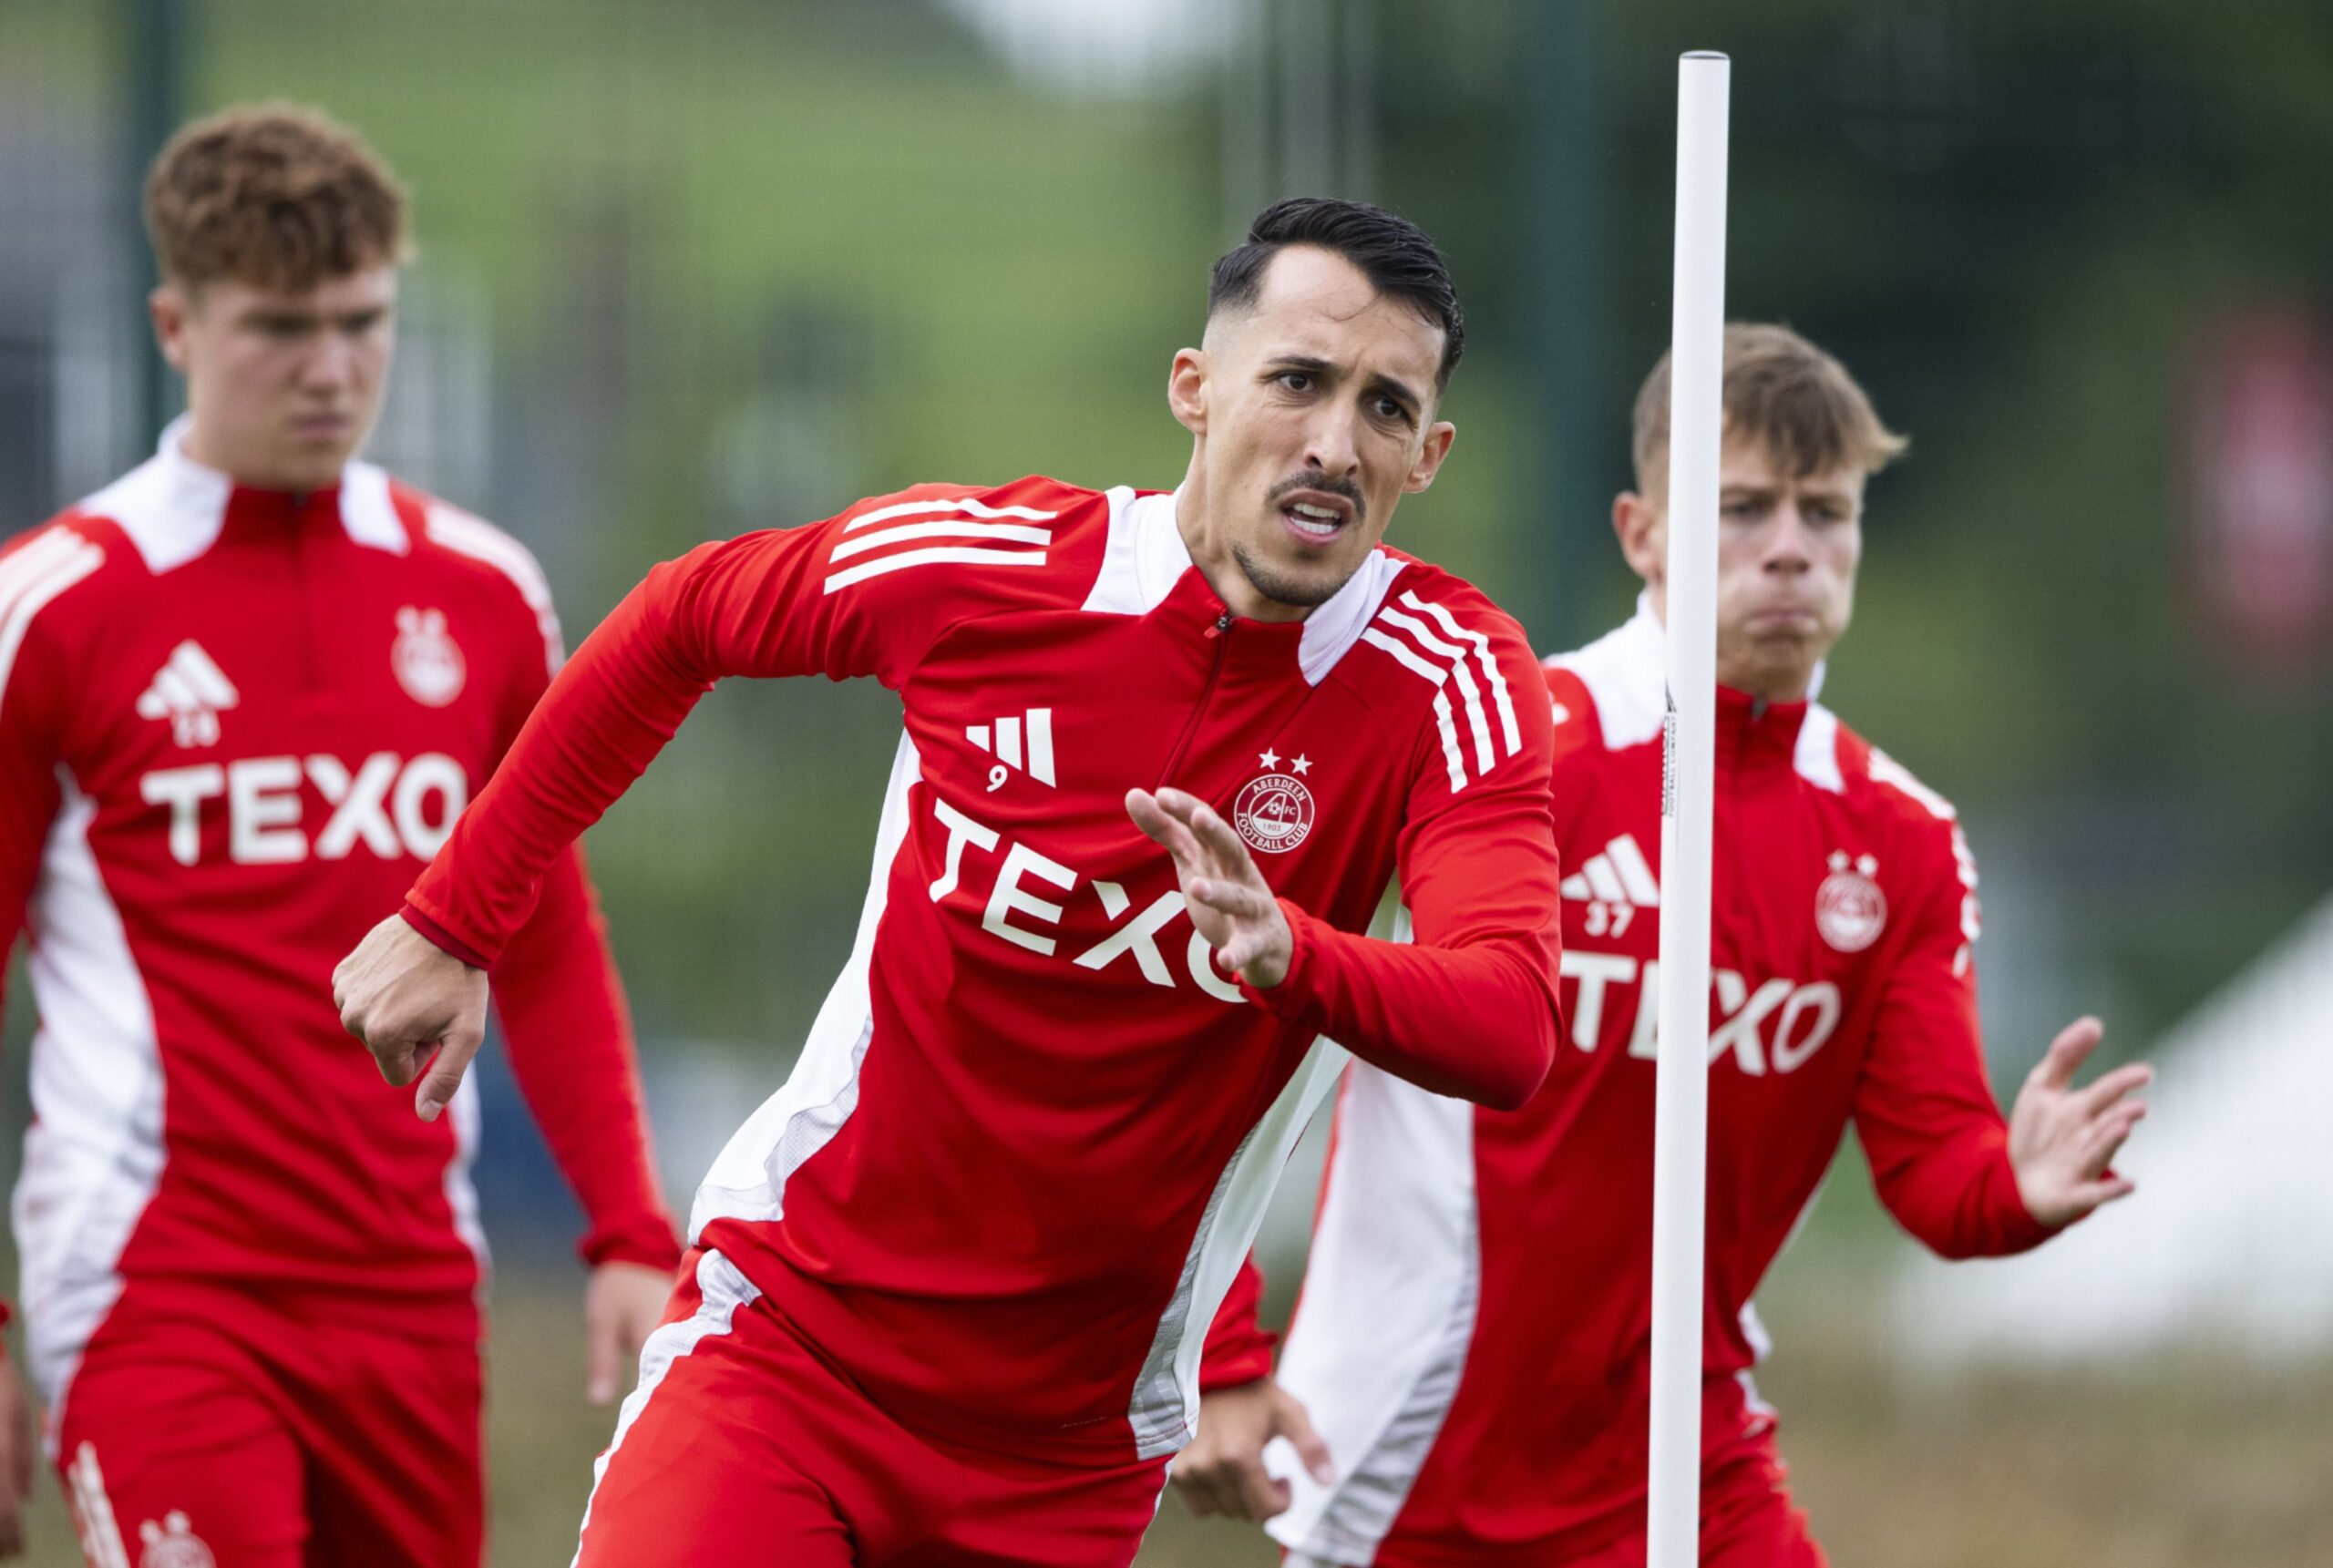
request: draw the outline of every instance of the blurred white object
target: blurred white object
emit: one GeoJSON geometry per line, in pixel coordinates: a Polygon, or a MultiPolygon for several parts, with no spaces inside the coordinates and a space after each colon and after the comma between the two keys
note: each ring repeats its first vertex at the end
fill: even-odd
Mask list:
{"type": "Polygon", "coordinates": [[[1018,68],[1059,88],[1101,97],[1136,91],[1175,79],[1194,68],[1212,66],[1242,42],[1255,26],[1253,0],[1115,0],[1105,5],[1084,0],[945,0],[947,5],[1018,68]]]}
{"type": "Polygon", "coordinates": [[[1669,702],[1664,753],[1659,1013],[1653,1200],[1647,1561],[1652,1568],[1684,1568],[1698,1561],[1705,1317],[1704,1279],[1711,918],[1715,745],[1718,509],[1721,444],[1730,60],[1721,53],[1692,51],[1679,59],[1673,282],[1665,666],[1669,702]]]}
{"type": "Polygon", "coordinates": [[[2333,1176],[2328,1173],[2327,1106],[2333,1105],[2333,899],[2327,900],[2281,941],[2143,1055],[2158,1068],[2148,1114],[2116,1163],[2138,1190],[2023,1257],[1945,1265],[1923,1254],[1896,1278],[1892,1305],[1900,1345],[1914,1362],[2112,1359],[2179,1344],[2206,1344],[2277,1357],[2333,1347],[2333,1176]]]}

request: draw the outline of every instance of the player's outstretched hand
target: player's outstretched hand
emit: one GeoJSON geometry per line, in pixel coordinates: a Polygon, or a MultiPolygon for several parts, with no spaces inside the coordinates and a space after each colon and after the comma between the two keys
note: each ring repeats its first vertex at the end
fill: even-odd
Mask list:
{"type": "Polygon", "coordinates": [[[1171,1475],[1189,1511],[1199,1519],[1216,1515],[1260,1522],[1286,1511],[1291,1501],[1290,1488],[1266,1471],[1262,1451],[1274,1438],[1287,1437],[1313,1479],[1324,1486],[1335,1481],[1329,1450],[1311,1426],[1304,1406],[1269,1376],[1248,1383],[1203,1394],[1194,1440],[1175,1458],[1171,1475]]]}
{"type": "Polygon", "coordinates": [[[622,1369],[626,1364],[636,1365],[642,1344],[661,1321],[675,1281],[668,1271],[630,1262],[612,1261],[595,1266],[587,1285],[585,1305],[587,1355],[586,1397],[591,1404],[601,1407],[611,1403],[620,1392],[622,1369]]]}
{"type": "Polygon", "coordinates": [[[2028,1077],[2011,1110],[2009,1149],[2021,1197],[2033,1218],[2048,1227],[2061,1227],[2134,1190],[2132,1180],[2110,1173],[2111,1162],[2148,1109],[2143,1102],[2129,1097],[2152,1081],[2153,1070],[2144,1064],[2125,1064],[2082,1089],[2072,1087],[2075,1073],[2102,1039],[2102,1024],[2087,1016],[2063,1029],[2028,1077]]]}
{"type": "Polygon", "coordinates": [[[1130,790],[1125,802],[1130,817],[1146,834],[1171,853],[1192,925],[1215,951],[1218,966],[1260,989],[1269,989],[1285,978],[1293,955],[1294,937],[1275,897],[1238,835],[1206,803],[1185,792],[1169,788],[1154,792],[1130,790]]]}
{"type": "Polygon", "coordinates": [[[385,1081],[399,1086],[421,1079],[415,1100],[417,1115],[434,1122],[451,1100],[468,1064],[483,1042],[488,997],[487,974],[439,948],[395,914],[376,925],[333,972],[333,993],[344,1028],[372,1051],[385,1081]]]}
{"type": "Polygon", "coordinates": [[[0,1351],[0,1559],[22,1556],[28,1548],[24,1512],[31,1496],[35,1453],[30,1403],[24,1393],[12,1362],[0,1351]]]}

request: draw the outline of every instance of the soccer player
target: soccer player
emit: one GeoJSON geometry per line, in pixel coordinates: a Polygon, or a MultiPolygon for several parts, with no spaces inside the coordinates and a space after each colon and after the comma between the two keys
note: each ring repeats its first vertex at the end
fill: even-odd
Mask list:
{"type": "Polygon", "coordinates": [[[1107,1564],[1131,1559],[1194,1411],[1199,1344],[1302,1122],[1350,1051],[1441,1091],[1513,1107],[1535,1089],[1556,1050],[1557,878],[1547,793],[1550,728],[1537,671],[1516,626],[1470,585],[1380,544],[1400,497],[1432,482],[1454,436],[1436,409],[1463,343],[1459,305],[1436,248],[1411,223],[1363,204],[1300,199],[1271,207],[1213,271],[1204,343],[1173,356],[1166,401],[1194,439],[1183,486],[1166,495],[1026,478],[992,488],[935,484],[865,501],[822,523],[711,544],[656,569],[582,646],[406,901],[343,966],[335,985],[349,1025],[431,1115],[475,1049],[487,983],[544,866],[619,795],[721,675],[874,675],[902,696],[907,729],[885,799],[859,938],[788,1082],[738,1132],[699,1190],[687,1276],[601,1463],[578,1561],[588,1568],[709,1563],[1107,1564]],[[1416,922],[1414,948],[1360,936],[1396,873],[1416,922]]]}
{"type": "MultiPolygon", "coordinates": [[[[48,1408],[47,1435],[93,1568],[202,1561],[240,1568],[476,1564],[481,1545],[479,1297],[485,1259],[468,1167],[478,1123],[474,1094],[426,1125],[350,1050],[326,992],[332,963],[396,899],[491,773],[561,658],[551,600],[532,558],[506,534],[357,460],[388,374],[405,201],[388,172],[353,134],[316,115],[276,107],[227,112],[182,129],[153,166],[147,213],[163,278],[150,306],[162,350],[186,380],[188,409],[150,460],[0,552],[0,957],[25,926],[40,1027],[30,1071],[35,1112],[15,1205],[32,1377],[48,1408]]],[[[494,990],[517,1077],[585,1214],[591,1392],[612,1399],[622,1360],[656,1323],[680,1251],[652,1170],[625,1009],[581,863],[569,852],[546,862],[539,898],[512,928],[494,990]]],[[[0,1415],[23,1412],[12,1373],[0,1379],[0,1415]]],[[[26,1461],[21,1429],[0,1424],[16,1465],[26,1461]]]]}
{"type": "MultiPolygon", "coordinates": [[[[1622,1568],[1644,1563],[1661,764],[1668,365],[1646,382],[1634,415],[1637,488],[1616,500],[1615,531],[1646,591],[1631,621],[1546,669],[1557,743],[1552,803],[1563,857],[1565,1045],[1545,1087],[1520,1113],[1487,1114],[1355,1064],[1341,1092],[1310,1267],[1276,1383],[1248,1270],[1211,1337],[1198,1437],[1177,1465],[1177,1481],[1196,1512],[1266,1519],[1295,1564],[1518,1564],[1622,1568]],[[1261,1450],[1274,1436],[1290,1438],[1310,1473],[1269,1472],[1261,1450]]],[[[2071,1087],[2102,1030],[2084,1018],[2055,1039],[2003,1122],[1986,1079],[1975,1004],[1975,866],[1951,806],[1814,701],[1824,657],[1847,625],[1860,552],[1864,482],[1903,447],[1838,362],[1782,326],[1734,325],[1724,339],[1701,1562],[1724,1568],[1801,1568],[1823,1561],[1785,1490],[1772,1412],[1749,1374],[1764,1346],[1751,1299],[1854,1123],[1886,1206],[1914,1236],[1951,1258],[2022,1251],[2132,1188],[2108,1163],[2142,1113],[2139,1065],[2071,1087]]]]}

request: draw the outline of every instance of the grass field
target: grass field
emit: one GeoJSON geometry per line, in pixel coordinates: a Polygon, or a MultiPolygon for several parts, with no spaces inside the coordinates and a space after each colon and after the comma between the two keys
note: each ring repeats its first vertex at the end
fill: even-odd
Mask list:
{"type": "MultiPolygon", "coordinates": [[[[1855,1326],[1867,1318],[1835,1297],[1769,1314],[1783,1350],[1760,1379],[1780,1409],[1799,1494],[1838,1568],[2325,1568],[2333,1550],[2333,1362],[2266,1368],[2198,1355],[2102,1376],[1982,1377],[1929,1388],[1898,1376],[1855,1326]]],[[[498,1307],[489,1415],[495,1503],[493,1563],[499,1568],[548,1568],[569,1562],[593,1454],[604,1441],[612,1418],[582,1405],[574,1301],[540,1287],[512,1286],[498,1307]]],[[[1170,1497],[1138,1561],[1147,1568],[1268,1568],[1279,1560],[1260,1533],[1247,1526],[1194,1522],[1170,1497]]],[[[37,1490],[31,1562],[38,1568],[70,1568],[76,1559],[53,1483],[37,1490]]]]}

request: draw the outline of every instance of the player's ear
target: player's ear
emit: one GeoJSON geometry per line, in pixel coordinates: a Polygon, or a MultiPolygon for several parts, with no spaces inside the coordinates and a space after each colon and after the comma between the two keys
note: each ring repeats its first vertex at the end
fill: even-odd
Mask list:
{"type": "Polygon", "coordinates": [[[1665,570],[1665,532],[1663,509],[1636,491],[1623,491],[1615,497],[1612,511],[1613,528],[1626,562],[1647,583],[1660,581],[1665,570]]]}
{"type": "Polygon", "coordinates": [[[149,295],[149,316],[160,352],[169,364],[181,374],[187,372],[186,351],[186,330],[192,305],[185,291],[177,283],[166,282],[157,286],[149,295]]]}
{"type": "Polygon", "coordinates": [[[1205,436],[1207,421],[1207,385],[1208,360],[1205,350],[1187,347],[1178,350],[1171,362],[1167,390],[1168,403],[1176,419],[1195,436],[1205,436]]]}
{"type": "Polygon", "coordinates": [[[1447,421],[1436,421],[1428,426],[1419,455],[1404,482],[1404,492],[1409,493],[1422,492],[1430,486],[1449,452],[1455,436],[1454,425],[1447,421]]]}

